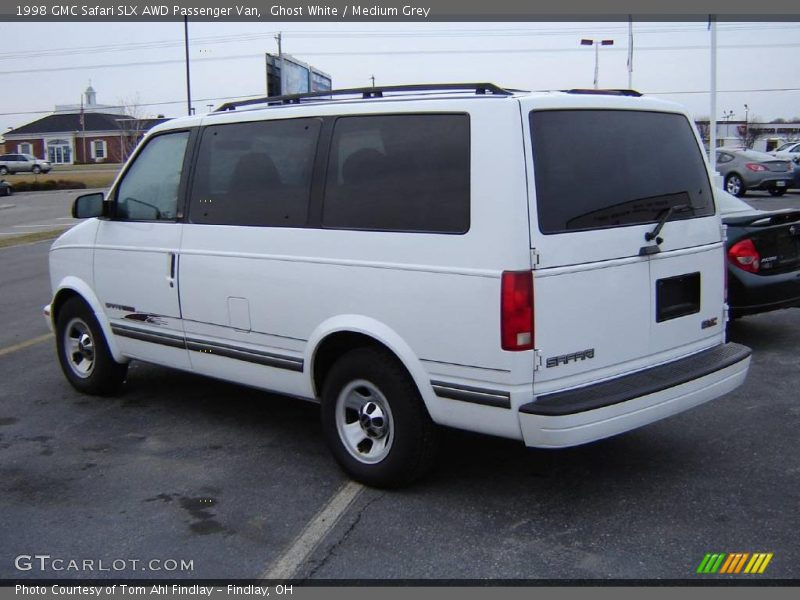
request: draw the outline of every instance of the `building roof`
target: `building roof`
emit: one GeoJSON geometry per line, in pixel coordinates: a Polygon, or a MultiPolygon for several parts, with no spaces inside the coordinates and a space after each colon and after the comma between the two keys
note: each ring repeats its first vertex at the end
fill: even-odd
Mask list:
{"type": "MultiPolygon", "coordinates": [[[[5,136],[18,135],[33,135],[74,131],[84,131],[88,132],[99,131],[115,131],[129,129],[131,125],[121,124],[117,119],[131,120],[131,116],[120,114],[84,112],[85,126],[80,123],[81,113],[55,114],[49,115],[13,130],[6,132],[5,136]]],[[[147,130],[159,123],[163,122],[168,119],[138,119],[141,130],[147,130]]]]}

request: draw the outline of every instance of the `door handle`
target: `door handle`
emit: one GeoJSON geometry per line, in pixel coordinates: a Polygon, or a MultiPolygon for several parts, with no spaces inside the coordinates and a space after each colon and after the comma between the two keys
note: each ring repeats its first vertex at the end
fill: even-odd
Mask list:
{"type": "Polygon", "coordinates": [[[169,253],[168,258],[168,270],[167,281],[170,287],[174,287],[175,283],[176,266],[177,256],[175,253],[169,253]]]}

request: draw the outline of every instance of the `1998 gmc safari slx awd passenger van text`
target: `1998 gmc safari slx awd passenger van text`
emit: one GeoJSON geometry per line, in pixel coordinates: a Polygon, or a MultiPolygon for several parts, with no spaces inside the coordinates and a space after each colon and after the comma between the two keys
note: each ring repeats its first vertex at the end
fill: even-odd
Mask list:
{"type": "Polygon", "coordinates": [[[130,359],[146,361],[319,402],[326,440],[337,461],[354,478],[371,485],[399,486],[423,474],[433,461],[438,424],[520,440],[530,447],[559,449],[622,433],[721,396],[742,384],[749,366],[749,348],[725,342],[726,307],[723,233],[701,144],[682,108],[628,91],[511,92],[487,83],[350,90],[231,103],[208,115],[177,119],[156,127],[146,136],[107,194],[86,194],[75,201],[73,216],[89,218],[56,240],[49,255],[53,297],[45,312],[56,333],[59,361],[70,384],[88,394],[108,394],[120,388],[130,359]]]}

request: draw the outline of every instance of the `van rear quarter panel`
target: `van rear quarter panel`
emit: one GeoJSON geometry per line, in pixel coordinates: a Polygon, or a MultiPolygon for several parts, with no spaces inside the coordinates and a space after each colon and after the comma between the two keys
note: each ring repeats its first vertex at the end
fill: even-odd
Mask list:
{"type": "MultiPolygon", "coordinates": [[[[510,353],[500,348],[500,279],[502,271],[530,269],[527,195],[524,151],[518,103],[510,98],[477,98],[460,100],[359,103],[357,113],[342,105],[316,107],[313,114],[468,113],[470,117],[471,195],[470,229],[464,234],[439,234],[291,228],[239,227],[187,224],[184,229],[180,261],[180,290],[182,311],[188,335],[194,323],[208,323],[229,328],[228,298],[246,298],[250,306],[251,333],[235,332],[241,342],[251,335],[262,340],[285,340],[285,349],[298,351],[321,325],[343,315],[364,317],[363,323],[378,322],[396,334],[413,353],[414,368],[432,378],[444,377],[471,385],[532,385],[532,352],[510,353]]],[[[309,116],[308,107],[289,108],[266,114],[283,118],[309,116]]],[[[427,390],[422,390],[427,402],[440,402],[427,390]]],[[[303,377],[311,377],[307,367],[303,377]]]]}

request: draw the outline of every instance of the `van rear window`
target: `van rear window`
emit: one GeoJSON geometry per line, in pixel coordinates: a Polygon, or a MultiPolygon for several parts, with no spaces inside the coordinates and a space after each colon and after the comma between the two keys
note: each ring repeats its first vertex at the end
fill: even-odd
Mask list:
{"type": "Polygon", "coordinates": [[[530,112],[530,118],[539,227],[544,234],[597,229],[656,222],[666,209],[673,208],[670,221],[714,215],[713,199],[707,170],[690,124],[684,116],[678,114],[622,110],[547,110],[530,112]]]}

